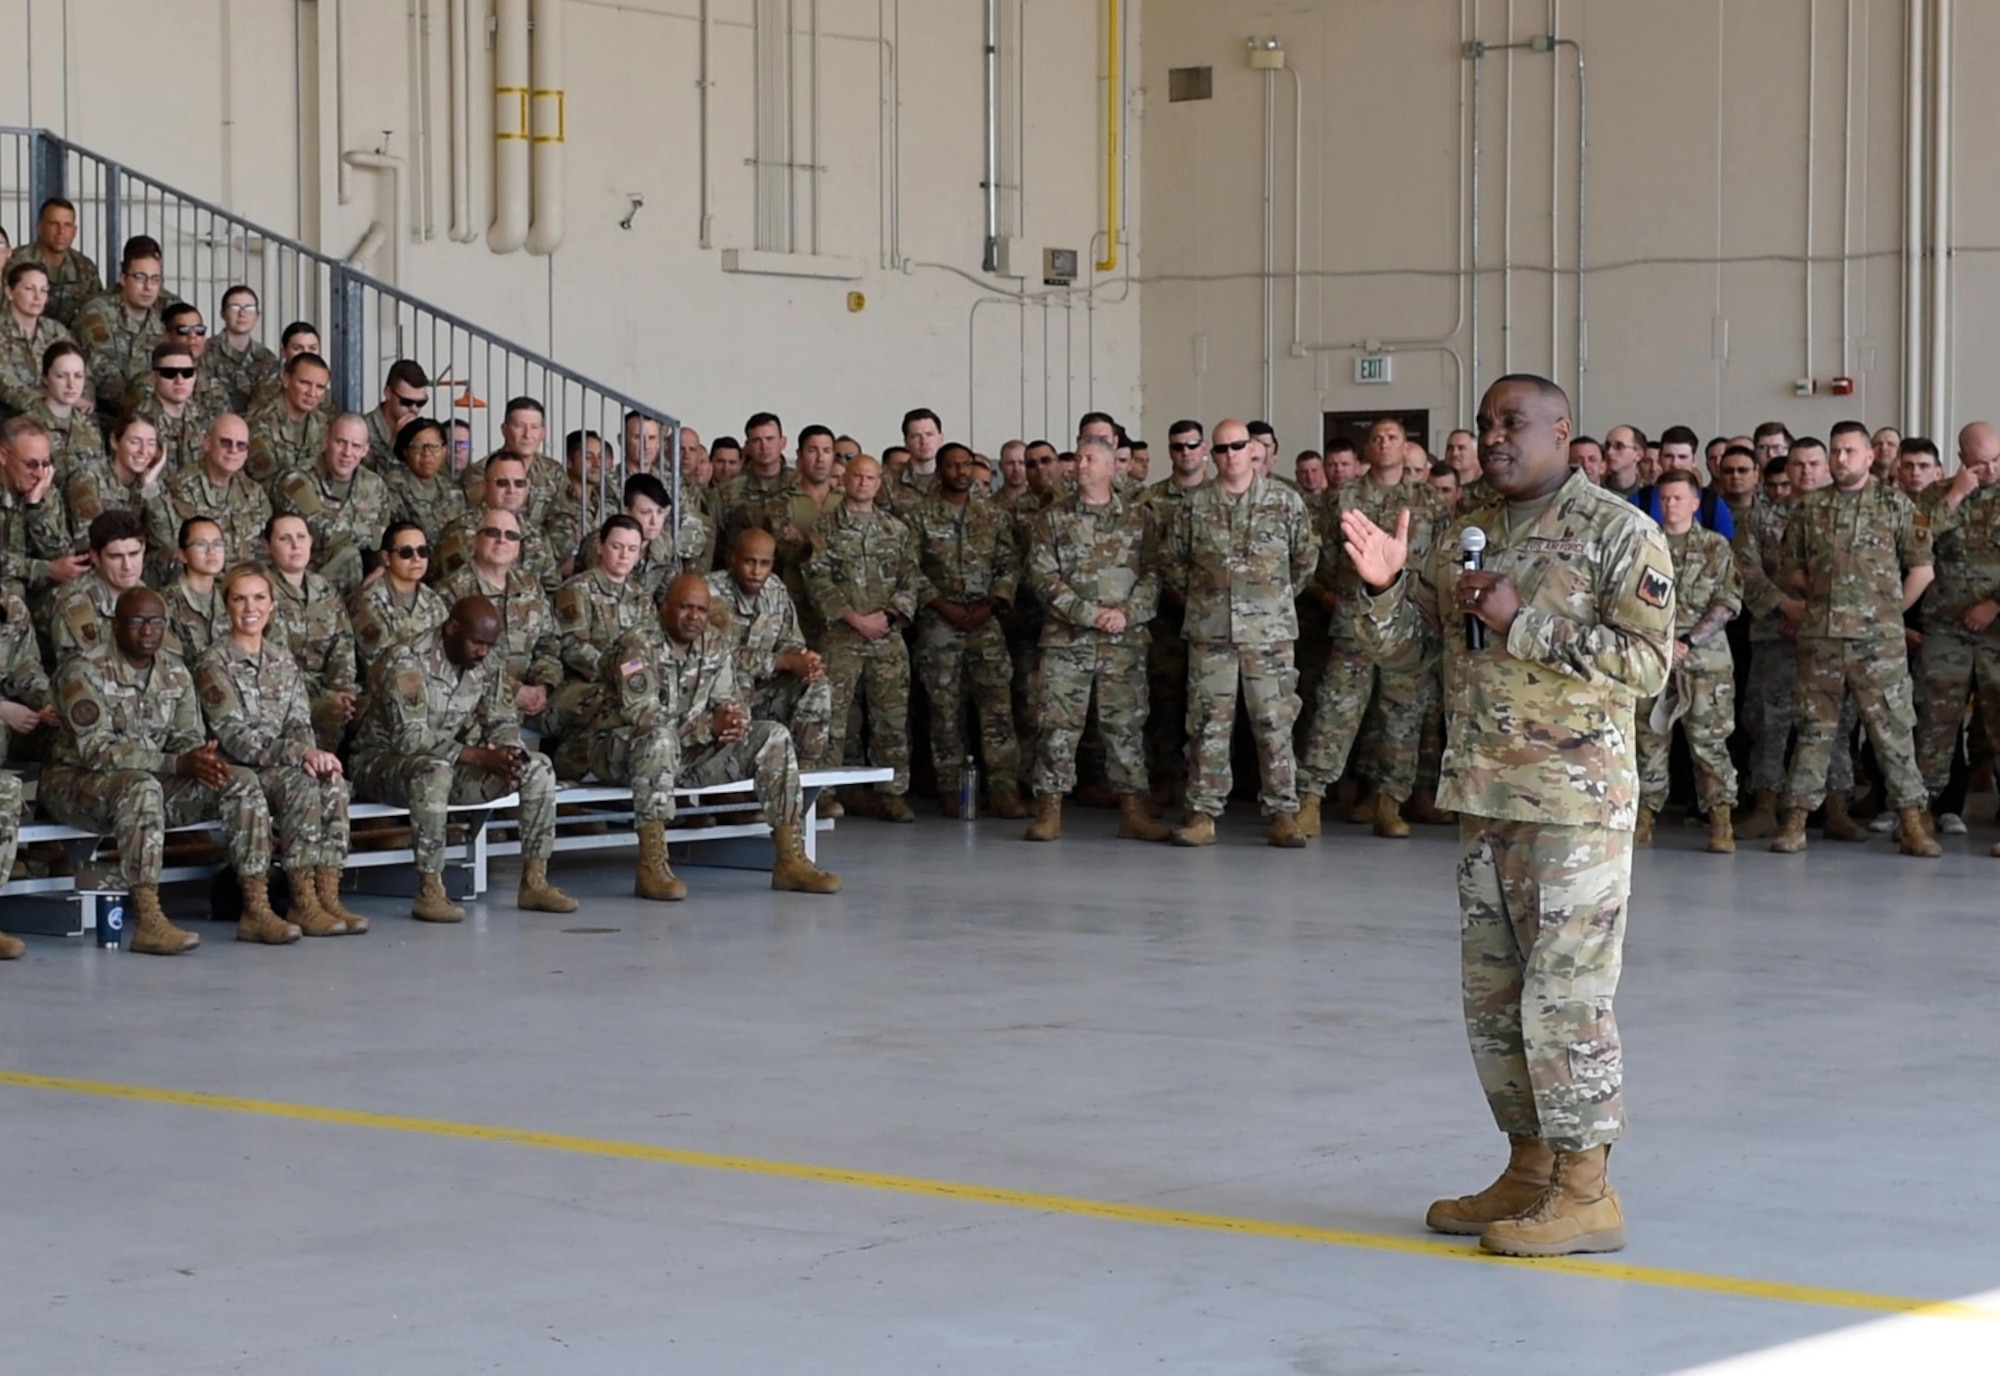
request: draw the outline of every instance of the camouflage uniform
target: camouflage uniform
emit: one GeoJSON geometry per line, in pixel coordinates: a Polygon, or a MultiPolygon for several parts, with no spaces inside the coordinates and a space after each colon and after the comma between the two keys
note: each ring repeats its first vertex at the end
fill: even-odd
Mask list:
{"type": "Polygon", "coordinates": [[[127,888],[159,882],[166,828],[220,819],[228,840],[231,861],[240,875],[254,877],[267,872],[272,844],[270,814],[254,772],[237,765],[220,791],[175,773],[177,757],[207,743],[192,676],[179,656],[163,649],[147,669],[136,668],[112,645],[70,659],[58,669],[54,691],[63,722],[38,794],[41,807],[59,822],[110,837],[117,846],[120,872],[127,888]]]}
{"type": "Polygon", "coordinates": [[[798,485],[796,470],[782,467],[778,473],[769,477],[759,476],[746,469],[728,482],[717,496],[714,508],[717,513],[716,561],[726,567],[738,536],[748,529],[761,529],[775,535],[789,520],[791,495],[798,485]]]}
{"type": "MultiPolygon", "coordinates": [[[[28,610],[16,589],[0,583],[0,700],[12,701],[40,712],[53,699],[48,675],[42,663],[38,641],[28,610]]],[[[10,834],[19,816],[18,779],[12,812],[0,797],[0,826],[10,834]]],[[[14,732],[0,720],[0,761],[7,757],[14,732]]],[[[11,863],[0,875],[11,873],[11,863]]],[[[13,777],[0,774],[0,781],[13,777]]],[[[0,790],[9,786],[1,781],[0,790]]]]}
{"type": "Polygon", "coordinates": [[[354,635],[344,607],[334,589],[321,576],[308,570],[296,589],[282,573],[272,572],[273,610],[265,638],[289,650],[302,673],[309,698],[312,723],[321,749],[337,752],[349,721],[337,697],[341,694],[360,694],[356,673],[357,656],[354,635]]]}
{"type": "Polygon", "coordinates": [[[913,620],[923,584],[917,561],[915,541],[908,528],[887,512],[851,512],[844,503],[827,513],[820,525],[820,543],[804,569],[809,598],[827,627],[823,644],[832,702],[829,740],[844,741],[857,690],[864,690],[868,711],[870,764],[894,769],[893,779],[877,786],[878,791],[903,795],[909,787],[909,655],[900,628],[913,620]],[[842,619],[849,613],[866,615],[887,612],[889,632],[873,642],[865,640],[842,619]]]}
{"type": "MultiPolygon", "coordinates": [[[[247,409],[236,413],[245,417],[275,405],[283,406],[282,364],[278,370],[267,379],[259,383],[252,395],[247,409]]],[[[337,418],[341,410],[334,388],[330,386],[320,402],[317,411],[324,421],[329,422],[337,418]]]]}
{"type": "Polygon", "coordinates": [[[281,366],[275,352],[253,338],[246,349],[239,353],[228,346],[226,334],[210,339],[204,362],[220,388],[230,412],[246,416],[260,387],[269,382],[277,382],[281,377],[281,366]]]}
{"type": "Polygon", "coordinates": [[[674,787],[712,787],[749,778],[767,821],[775,828],[801,825],[804,810],[797,757],[786,728],[771,721],[752,721],[743,740],[724,744],[713,739],[713,715],[724,704],[744,705],[738,690],[729,635],[711,625],[696,642],[684,647],[661,635],[633,631],[620,638],[604,658],[606,690],[589,745],[592,769],[599,779],[631,786],[637,822],[672,820],[674,787]]]}
{"type": "Polygon", "coordinates": [[[1001,617],[1013,668],[1011,698],[1016,726],[1033,768],[1032,743],[1039,740],[1041,729],[1039,711],[1041,640],[1045,611],[1026,574],[1034,522],[1044,509],[1043,499],[1031,491],[1011,496],[997,493],[996,499],[1011,516],[1014,540],[1024,571],[1013,602],[1001,617]]]}
{"type": "Polygon", "coordinates": [[[405,604],[386,576],[360,587],[350,598],[349,611],[364,683],[372,678],[376,662],[395,639],[428,632],[442,626],[451,611],[440,593],[420,583],[405,604]]]}
{"type": "Polygon", "coordinates": [[[956,507],[936,487],[922,500],[911,504],[903,518],[915,534],[924,589],[917,617],[916,661],[930,701],[931,744],[941,793],[957,796],[960,770],[969,753],[965,701],[969,693],[978,714],[980,754],[992,785],[1019,786],[1020,748],[1012,716],[1012,664],[1007,652],[1004,613],[1013,600],[1021,571],[1011,512],[974,492],[956,507]],[[970,633],[957,630],[929,603],[934,599],[962,603],[995,603],[988,621],[970,633]]]}
{"type": "MultiPolygon", "coordinates": [[[[1149,775],[1159,784],[1178,784],[1185,780],[1188,766],[1188,698],[1189,676],[1188,647],[1183,628],[1185,605],[1182,595],[1168,583],[1163,583],[1159,605],[1151,627],[1151,642],[1148,655],[1149,701],[1147,732],[1149,775]]],[[[1197,488],[1182,488],[1170,477],[1145,487],[1141,498],[1163,540],[1177,523],[1181,507],[1197,488]]]]}
{"type": "Polygon", "coordinates": [[[1666,680],[1675,601],[1671,558],[1664,539],[1647,515],[1574,471],[1544,508],[1515,528],[1507,504],[1496,501],[1453,516],[1438,533],[1427,562],[1367,601],[1363,641],[1387,662],[1415,665],[1441,652],[1449,728],[1438,803],[1460,813],[1462,853],[1458,868],[1464,1012],[1475,1065],[1497,1125],[1507,1134],[1544,1139],[1554,1151],[1578,1152],[1609,1144],[1623,1133],[1622,1052],[1612,1004],[1619,977],[1639,790],[1633,744],[1635,700],[1658,692],[1666,680]],[[1522,607],[1506,636],[1491,635],[1485,650],[1467,649],[1455,598],[1459,532],[1474,523],[1489,534],[1484,567],[1508,576],[1521,595],[1522,607]]]}
{"type": "Polygon", "coordinates": [[[521,749],[520,722],[502,659],[497,653],[463,670],[448,659],[440,628],[395,639],[382,656],[370,681],[367,708],[355,737],[352,772],[356,790],[363,796],[410,809],[416,867],[423,875],[443,872],[449,805],[502,799],[512,790],[501,777],[458,762],[462,749],[478,746],[521,750],[524,759],[518,813],[522,857],[546,860],[554,849],[555,777],[546,755],[521,749]]]}
{"type": "Polygon", "coordinates": [[[0,579],[20,583],[31,596],[49,586],[48,563],[69,554],[72,542],[66,509],[60,490],[52,485],[42,501],[31,506],[10,486],[0,481],[0,579]]]}
{"type": "MultiPolygon", "coordinates": [[[[482,508],[475,506],[468,509],[439,536],[433,538],[433,555],[430,566],[436,579],[446,578],[471,564],[473,544],[484,513],[482,508]]],[[[521,513],[514,513],[523,538],[516,568],[534,580],[552,597],[564,582],[556,558],[544,534],[521,513]]]]}
{"type": "MultiPolygon", "coordinates": [[[[717,558],[718,540],[716,521],[708,505],[708,493],[684,487],[682,491],[682,511],[676,524],[680,545],[680,561],[678,573],[706,573],[714,567],[717,558]]],[[[662,580],[662,587],[671,580],[671,575],[662,580]]]]}
{"type": "MultiPolygon", "coordinates": [[[[1672,674],[1686,678],[1687,710],[1679,720],[1693,760],[1699,806],[1704,814],[1736,805],[1736,773],[1726,745],[1735,723],[1735,670],[1724,624],[1718,624],[1690,648],[1672,674]]],[[[1743,606],[1740,583],[1729,541],[1698,524],[1682,535],[1666,534],[1676,581],[1675,639],[1682,642],[1710,612],[1720,608],[1732,619],[1743,606]]],[[[1653,730],[1649,720],[1655,700],[1647,698],[1637,708],[1636,725],[1642,806],[1657,814],[1667,802],[1672,725],[1664,733],[1653,730]]]]}
{"type": "Polygon", "coordinates": [[[32,337],[24,334],[16,324],[11,311],[0,311],[0,402],[8,416],[25,414],[44,396],[41,365],[44,352],[55,343],[71,339],[67,329],[51,315],[45,315],[38,320],[32,337]]]}
{"type": "Polygon", "coordinates": [[[710,622],[721,630],[732,646],[736,680],[753,720],[780,722],[790,734],[801,768],[809,771],[825,767],[830,760],[831,680],[824,674],[813,683],[775,668],[777,655],[808,649],[790,593],[775,574],[768,578],[756,598],[747,597],[738,587],[729,569],[713,571],[706,577],[715,613],[710,622]]]}
{"type": "Polygon", "coordinates": [[[442,472],[427,482],[420,481],[406,465],[396,464],[383,477],[389,496],[388,520],[383,525],[400,520],[412,521],[421,527],[428,541],[435,546],[441,541],[446,530],[468,514],[463,491],[442,472]]]}
{"type": "Polygon", "coordinates": [[[79,464],[92,461],[108,465],[103,436],[95,417],[73,409],[67,418],[56,418],[45,396],[26,411],[26,415],[42,424],[49,436],[58,489],[63,486],[79,464]]]}
{"type": "Polygon", "coordinates": [[[549,706],[527,723],[544,737],[556,738],[570,725],[558,716],[556,693],[565,682],[559,634],[551,602],[539,583],[517,565],[509,570],[505,587],[490,587],[469,562],[436,586],[447,609],[469,595],[487,598],[500,614],[504,629],[504,643],[496,647],[492,658],[502,659],[509,680],[509,702],[519,686],[537,686],[549,689],[549,706]]]}
{"type": "Polygon", "coordinates": [[[1813,810],[1825,797],[1829,761],[1845,695],[1852,695],[1882,770],[1891,803],[1897,809],[1926,807],[1928,797],[1915,761],[1913,692],[1905,648],[1902,596],[1904,570],[1931,564],[1930,529],[1907,498],[1871,479],[1861,491],[1847,494],[1827,486],[1797,502],[1778,557],[1781,579],[1803,572],[1807,578],[1806,613],[1799,637],[1799,745],[1792,767],[1789,792],[1793,806],[1813,810]]]}
{"type": "Polygon", "coordinates": [[[877,504],[877,510],[885,510],[900,516],[905,515],[935,489],[937,478],[935,466],[930,473],[918,474],[909,464],[885,468],[877,504]]]}
{"type": "Polygon", "coordinates": [[[155,426],[161,451],[167,458],[165,473],[175,476],[200,466],[207,432],[216,417],[201,405],[198,395],[185,404],[179,417],[171,417],[167,415],[156,391],[150,390],[130,408],[134,413],[147,419],[155,426]]]}
{"type": "Polygon", "coordinates": [[[324,450],[329,420],[315,410],[301,420],[293,420],[282,394],[276,404],[263,407],[246,417],[250,442],[249,458],[244,471],[275,497],[280,479],[289,474],[306,472],[318,469],[324,450]]]}
{"type": "MultiPolygon", "coordinates": [[[[77,655],[91,653],[110,645],[112,641],[112,620],[121,591],[114,588],[95,572],[88,572],[61,586],[50,604],[49,629],[54,659],[58,665],[77,655]]],[[[161,648],[182,656],[183,647],[172,633],[171,629],[161,648]]]]}
{"type": "Polygon", "coordinates": [[[554,720],[571,726],[588,718],[602,682],[600,661],[611,645],[627,632],[657,633],[658,619],[655,605],[631,579],[616,584],[600,568],[592,568],[567,580],[555,595],[553,609],[559,644],[559,656],[567,675],[551,692],[551,711],[554,720]]]}
{"type": "Polygon", "coordinates": [[[1946,791],[1968,696],[1974,695],[1989,741],[2000,742],[2000,619],[1978,634],[1966,629],[1961,620],[1970,608],[1986,600],[2000,598],[2000,485],[1982,487],[1967,495],[1956,510],[1940,499],[1930,511],[1936,578],[1920,605],[1924,640],[1918,658],[1921,683],[1916,744],[1920,770],[1932,798],[1946,791]]]}
{"type": "Polygon", "coordinates": [[[1296,492],[1257,477],[1242,494],[1230,494],[1213,482],[1193,491],[1183,503],[1167,533],[1164,580],[1185,598],[1184,633],[1189,647],[1188,730],[1191,739],[1187,802],[1191,812],[1221,816],[1231,789],[1230,745],[1240,684],[1257,749],[1261,779],[1260,803],[1267,814],[1296,813],[1298,800],[1292,731],[1299,709],[1292,647],[1298,631],[1294,595],[1315,569],[1319,542],[1296,492]]]}
{"type": "Polygon", "coordinates": [[[159,492],[146,492],[149,542],[155,555],[177,550],[180,526],[190,519],[201,517],[215,522],[221,530],[231,562],[253,562],[262,554],[264,533],[272,514],[268,496],[243,470],[236,471],[222,488],[211,482],[200,462],[169,476],[159,492]]]}
{"type": "Polygon", "coordinates": [[[804,569],[815,548],[816,535],[822,519],[843,500],[839,485],[831,485],[822,498],[816,499],[795,484],[775,519],[775,572],[789,594],[798,617],[800,630],[808,644],[818,644],[824,629],[806,597],[804,569]],[[798,538],[788,538],[785,533],[789,528],[798,538]]]}
{"type": "Polygon", "coordinates": [[[105,291],[97,266],[90,258],[73,247],[65,250],[53,266],[49,263],[39,242],[28,242],[14,249],[0,273],[20,263],[31,263],[43,269],[49,278],[49,293],[46,306],[47,316],[67,327],[73,327],[84,305],[105,291]]]}
{"type": "Polygon", "coordinates": [[[403,467],[394,454],[395,432],[390,429],[382,409],[380,405],[366,413],[365,419],[369,442],[369,451],[363,465],[366,469],[385,479],[391,471],[403,467]]]}
{"type": "Polygon", "coordinates": [[[100,454],[72,462],[63,490],[72,539],[78,541],[86,540],[90,523],[106,511],[129,511],[144,518],[145,500],[141,489],[127,485],[118,476],[108,460],[100,454]]]}
{"type": "MultiPolygon", "coordinates": [[[[1799,657],[1798,640],[1786,637],[1778,605],[1785,592],[1775,583],[1785,528],[1797,503],[1772,501],[1759,493],[1747,519],[1740,521],[1733,541],[1745,608],[1751,618],[1749,629],[1751,660],[1746,687],[1746,712],[1753,742],[1748,766],[1749,787],[1760,792],[1783,793],[1787,783],[1787,747],[1795,723],[1799,657]]],[[[1845,796],[1854,789],[1851,741],[1855,719],[1852,699],[1844,704],[1828,771],[1829,791],[1845,796]]]]}
{"type": "Polygon", "coordinates": [[[183,571],[160,593],[167,612],[171,644],[178,641],[178,651],[186,662],[197,664],[212,642],[219,636],[226,635],[230,628],[222,591],[222,578],[218,576],[208,594],[202,594],[190,585],[183,571]]]}
{"type": "Polygon", "coordinates": [[[1415,792],[1424,720],[1437,696],[1435,667],[1427,663],[1410,669],[1379,666],[1365,648],[1358,622],[1366,616],[1366,588],[1346,556],[1339,524],[1345,512],[1357,510],[1386,530],[1395,531],[1402,510],[1410,511],[1410,562],[1413,567],[1428,561],[1440,511],[1428,492],[1402,484],[1378,484],[1369,474],[1331,493],[1322,510],[1318,583],[1338,599],[1329,624],[1330,649],[1316,691],[1313,713],[1299,767],[1300,792],[1324,797],[1342,776],[1354,771],[1356,742],[1367,722],[1375,731],[1368,773],[1379,792],[1401,804],[1415,792]]]}
{"type": "MultiPolygon", "coordinates": [[[[167,303],[161,299],[133,320],[120,292],[114,290],[97,295],[80,308],[73,329],[78,342],[85,348],[89,359],[89,376],[100,415],[113,416],[135,399],[132,380],[151,368],[151,351],[164,337],[163,309],[167,303]]],[[[144,386],[136,395],[150,393],[150,386],[144,386]]]]}
{"type": "MultiPolygon", "coordinates": [[[[577,554],[584,533],[580,490],[561,465],[544,455],[537,454],[526,465],[530,495],[520,516],[523,527],[533,526],[543,538],[553,568],[552,581],[544,580],[552,593],[562,581],[560,566],[577,554]]],[[[468,507],[476,510],[482,503],[471,498],[474,488],[483,488],[485,460],[471,462],[462,476],[468,507]]]]}
{"type": "Polygon", "coordinates": [[[287,472],[277,479],[273,495],[274,514],[295,514],[304,519],[312,538],[312,568],[326,578],[343,599],[351,595],[366,574],[368,558],[377,550],[389,520],[390,495],[382,478],[364,468],[357,469],[345,483],[335,481],[318,462],[310,470],[287,472]]]}
{"type": "Polygon", "coordinates": [[[276,858],[287,871],[344,867],[347,857],[349,787],[345,777],[318,778],[303,767],[315,744],[305,678],[281,645],[266,643],[259,655],[249,655],[226,633],[216,638],[195,664],[195,681],[208,731],[229,761],[253,771],[265,798],[275,834],[276,858]]]}
{"type": "Polygon", "coordinates": [[[1027,550],[1027,581],[1045,612],[1040,636],[1037,716],[1039,723],[1031,784],[1036,797],[1068,794],[1076,785],[1076,753],[1095,693],[1098,723],[1111,787],[1121,795],[1146,795],[1149,785],[1145,759],[1148,627],[1158,602],[1159,582],[1150,517],[1141,500],[1113,495],[1104,506],[1089,506],[1079,494],[1060,497],[1034,519],[1027,550]],[[1097,629],[1094,618],[1106,609],[1125,613],[1126,629],[1115,633],[1097,629]]]}

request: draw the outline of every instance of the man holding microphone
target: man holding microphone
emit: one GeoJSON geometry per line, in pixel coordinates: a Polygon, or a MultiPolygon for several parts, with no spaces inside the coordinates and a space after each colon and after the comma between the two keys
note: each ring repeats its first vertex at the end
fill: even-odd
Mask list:
{"type": "Polygon", "coordinates": [[[1435,1231],[1478,1236],[1486,1250],[1520,1257],[1618,1250],[1626,1244],[1622,1210],[1606,1175],[1609,1147],[1623,1132],[1621,1051],[1612,1005],[1619,974],[1638,795],[1634,704],[1662,690],[1668,673],[1674,616],[1674,571],[1666,541],[1650,518],[1569,468],[1570,406],[1564,391],[1545,378],[1509,374],[1486,391],[1477,420],[1480,460],[1489,493],[1443,525],[1427,559],[1407,570],[1409,513],[1388,533],[1358,511],[1342,516],[1342,538],[1370,596],[1358,629],[1385,666],[1415,665],[1441,650],[1449,726],[1438,805],[1461,814],[1460,892],[1464,1010],[1477,1071],[1498,1126],[1510,1139],[1510,1160],[1499,1179],[1478,1194],[1436,1202],[1425,1220],[1435,1231]],[[1483,563],[1468,569],[1465,552],[1478,547],[1484,535],[1483,563]]]}

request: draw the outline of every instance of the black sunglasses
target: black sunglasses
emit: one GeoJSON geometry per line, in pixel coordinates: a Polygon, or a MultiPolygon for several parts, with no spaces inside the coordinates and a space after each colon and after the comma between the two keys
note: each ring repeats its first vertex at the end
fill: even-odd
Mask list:
{"type": "Polygon", "coordinates": [[[411,546],[398,546],[392,552],[396,557],[404,559],[428,559],[431,553],[431,547],[427,544],[411,546]]]}
{"type": "Polygon", "coordinates": [[[153,371],[161,377],[173,380],[184,380],[191,379],[197,376],[197,369],[191,366],[183,367],[155,367],[153,371]]]}
{"type": "Polygon", "coordinates": [[[1228,454],[1234,454],[1257,442],[1248,438],[1240,441],[1228,442],[1215,442],[1211,447],[1213,453],[1228,454]]]}

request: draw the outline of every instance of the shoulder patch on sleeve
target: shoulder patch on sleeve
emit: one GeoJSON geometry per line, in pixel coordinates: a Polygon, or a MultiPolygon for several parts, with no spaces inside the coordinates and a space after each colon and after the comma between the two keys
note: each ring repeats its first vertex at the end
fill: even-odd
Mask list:
{"type": "Polygon", "coordinates": [[[1637,587],[1637,595],[1642,602],[1657,609],[1664,609],[1673,589],[1672,578],[1649,564],[1642,568],[1637,587]]]}
{"type": "Polygon", "coordinates": [[[225,699],[225,693],[223,688],[219,683],[211,682],[202,691],[202,701],[210,707],[220,707],[225,699]]]}
{"type": "Polygon", "coordinates": [[[100,720],[101,710],[94,699],[85,698],[74,705],[70,710],[70,719],[75,727],[85,729],[93,726],[100,720]]]}
{"type": "Polygon", "coordinates": [[[1918,529],[1928,529],[1931,523],[1931,511],[1926,508],[1918,508],[1914,514],[1913,523],[1918,529]]]}

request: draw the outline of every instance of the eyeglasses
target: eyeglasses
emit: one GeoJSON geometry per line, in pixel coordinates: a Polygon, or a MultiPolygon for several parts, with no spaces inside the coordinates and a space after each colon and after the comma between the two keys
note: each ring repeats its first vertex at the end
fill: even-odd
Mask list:
{"type": "Polygon", "coordinates": [[[176,326],[171,332],[177,336],[198,338],[206,337],[208,331],[206,325],[195,325],[191,326],[176,326]]]}
{"type": "Polygon", "coordinates": [[[127,279],[140,286],[151,286],[156,287],[164,284],[164,276],[160,274],[153,274],[133,272],[127,272],[125,275],[127,279]]]}
{"type": "Polygon", "coordinates": [[[192,539],[187,546],[189,550],[201,552],[222,552],[226,547],[225,542],[222,538],[192,539]]]}
{"type": "Polygon", "coordinates": [[[434,456],[443,454],[447,447],[440,443],[432,442],[415,444],[410,446],[410,452],[417,455],[434,456]]]}
{"type": "Polygon", "coordinates": [[[1234,454],[1249,447],[1257,441],[1249,439],[1230,442],[1215,442],[1211,447],[1213,452],[1217,454],[1234,454]]]}
{"type": "Polygon", "coordinates": [[[54,470],[55,465],[53,460],[38,460],[29,459],[20,461],[21,467],[28,471],[34,472],[54,470]]]}
{"type": "Polygon", "coordinates": [[[470,438],[459,438],[452,441],[452,448],[454,453],[471,453],[472,445],[470,438]]]}
{"type": "Polygon", "coordinates": [[[1202,441],[1192,441],[1190,442],[1170,442],[1169,448],[1174,452],[1181,453],[1189,453],[1197,451],[1202,447],[1202,441]]]}
{"type": "Polygon", "coordinates": [[[528,480],[524,478],[505,479],[496,477],[487,480],[491,485],[502,488],[525,488],[529,486],[528,480]]]}
{"type": "Polygon", "coordinates": [[[136,630],[164,630],[167,624],[166,616],[133,616],[122,618],[122,624],[136,630]]]}
{"type": "Polygon", "coordinates": [[[249,441],[218,437],[215,442],[218,449],[227,453],[247,452],[250,447],[249,441]]]}
{"type": "Polygon", "coordinates": [[[256,303],[239,301],[225,305],[224,312],[234,314],[260,314],[260,307],[256,303]]]}
{"type": "Polygon", "coordinates": [[[512,543],[520,543],[523,535],[517,530],[505,530],[494,527],[481,527],[478,533],[482,538],[501,540],[512,543]]]}
{"type": "Polygon", "coordinates": [[[429,404],[429,396],[421,395],[413,397],[397,393],[391,394],[397,403],[405,409],[422,409],[429,404]]]}
{"type": "MultiPolygon", "coordinates": [[[[392,552],[396,557],[403,559],[428,559],[432,548],[427,544],[421,545],[396,547],[392,552]]],[[[482,530],[481,534],[490,534],[490,531],[482,530]]]]}
{"type": "Polygon", "coordinates": [[[156,375],[171,380],[187,380],[195,378],[197,374],[197,368],[190,366],[180,366],[166,367],[156,366],[153,370],[156,375]]]}

